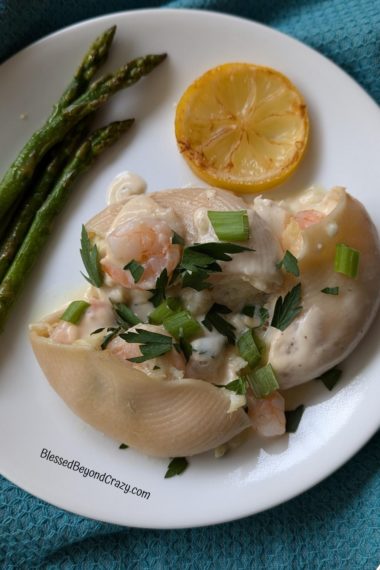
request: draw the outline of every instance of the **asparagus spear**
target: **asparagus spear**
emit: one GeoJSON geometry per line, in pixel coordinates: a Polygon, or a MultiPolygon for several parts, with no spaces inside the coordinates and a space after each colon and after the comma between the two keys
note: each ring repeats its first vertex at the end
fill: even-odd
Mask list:
{"type": "Polygon", "coordinates": [[[133,119],[129,120],[116,122],[95,131],[80,147],[61,175],[54,188],[37,213],[26,237],[5,277],[0,286],[0,332],[4,327],[6,319],[13,304],[40,252],[49,237],[55,219],[64,205],[69,195],[68,191],[77,177],[91,166],[95,159],[107,148],[117,141],[123,133],[127,131],[133,123],[133,119]]]}
{"type": "Polygon", "coordinates": [[[26,199],[12,221],[11,225],[3,242],[0,247],[0,283],[12,262],[29,229],[35,215],[38,210],[42,205],[45,199],[57,180],[63,168],[76,151],[88,128],[87,119],[78,124],[76,128],[69,132],[59,147],[52,149],[51,154],[46,164],[43,168],[43,173],[32,192],[28,194],[26,199]]]}
{"type": "Polygon", "coordinates": [[[64,108],[73,103],[78,96],[85,92],[94,76],[102,64],[106,61],[116,30],[116,26],[112,26],[96,38],[85,55],[72,80],[56,105],[54,109],[55,113],[59,112],[64,108]]]}
{"type": "Polygon", "coordinates": [[[6,217],[7,213],[13,204],[24,191],[31,179],[39,162],[50,148],[62,140],[66,134],[82,119],[99,108],[114,94],[121,89],[126,88],[132,85],[145,75],[149,73],[166,58],[166,53],[157,55],[148,55],[134,60],[123,66],[113,74],[108,75],[90,86],[88,90],[71,105],[57,112],[53,112],[43,127],[36,132],[25,145],[14,162],[9,168],[0,184],[0,224],[6,217]]]}

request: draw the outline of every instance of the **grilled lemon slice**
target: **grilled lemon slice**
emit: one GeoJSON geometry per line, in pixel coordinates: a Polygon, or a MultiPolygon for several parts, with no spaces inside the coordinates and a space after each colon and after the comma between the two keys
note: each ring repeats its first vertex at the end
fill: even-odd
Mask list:
{"type": "Polygon", "coordinates": [[[308,140],[309,124],[306,106],[302,96],[286,76],[270,68],[244,63],[226,63],[210,70],[197,79],[186,89],[177,106],[175,120],[175,134],[180,151],[194,172],[202,179],[212,185],[240,192],[260,192],[281,183],[295,170],[304,154],[308,140]]]}

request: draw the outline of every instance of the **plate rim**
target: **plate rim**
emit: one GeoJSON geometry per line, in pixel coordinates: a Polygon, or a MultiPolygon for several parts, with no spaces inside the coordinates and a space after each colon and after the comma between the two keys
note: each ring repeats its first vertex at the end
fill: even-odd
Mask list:
{"type": "MultiPolygon", "coordinates": [[[[55,31],[29,44],[9,57],[0,64],[0,72],[3,64],[11,64],[13,59],[28,50],[35,49],[44,44],[54,40],[55,36],[61,36],[81,27],[115,17],[124,17],[136,14],[145,14],[150,15],[160,13],[162,17],[176,15],[181,12],[189,13],[198,17],[208,17],[227,21],[232,20],[249,25],[258,26],[266,31],[296,43],[301,47],[322,58],[340,74],[354,86],[360,90],[374,105],[380,114],[380,110],[374,98],[350,75],[333,61],[313,48],[294,37],[277,29],[248,18],[222,12],[188,8],[146,8],[131,10],[122,10],[104,14],[77,22],[55,31]]],[[[48,500],[37,493],[30,491],[22,485],[15,483],[4,474],[0,466],[4,478],[24,491],[68,513],[106,523],[150,529],[175,529],[200,527],[226,523],[251,516],[285,503],[309,490],[334,473],[345,464],[363,447],[368,443],[380,427],[380,417],[377,425],[368,426],[364,437],[358,438],[355,447],[349,446],[349,452],[343,453],[337,453],[332,465],[310,483],[308,480],[291,492],[286,493],[286,498],[269,501],[268,505],[252,512],[252,508],[247,508],[246,512],[214,520],[207,523],[202,522],[198,524],[185,522],[181,525],[165,525],[165,520],[161,526],[145,524],[143,525],[119,522],[105,518],[96,517],[82,512],[69,510],[58,501],[48,500]]]]}

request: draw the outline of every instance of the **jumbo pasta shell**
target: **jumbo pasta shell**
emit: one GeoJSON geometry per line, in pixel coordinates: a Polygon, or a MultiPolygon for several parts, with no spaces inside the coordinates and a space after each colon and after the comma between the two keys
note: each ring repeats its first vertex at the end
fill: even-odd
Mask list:
{"type": "Polygon", "coordinates": [[[44,332],[43,324],[31,325],[30,338],[35,355],[50,384],[75,414],[94,427],[117,441],[124,442],[148,455],[162,457],[189,456],[210,450],[226,442],[251,425],[248,416],[242,409],[229,413],[230,399],[226,391],[215,387],[204,381],[192,379],[172,380],[157,380],[120,361],[109,352],[96,350],[82,343],[70,345],[60,345],[43,336],[44,332]]]}

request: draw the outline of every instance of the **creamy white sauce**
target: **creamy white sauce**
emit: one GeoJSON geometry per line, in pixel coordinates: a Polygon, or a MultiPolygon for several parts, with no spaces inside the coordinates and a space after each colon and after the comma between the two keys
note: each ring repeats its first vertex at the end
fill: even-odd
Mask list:
{"type": "Polygon", "coordinates": [[[146,181],[138,175],[130,171],[124,171],[117,175],[108,187],[107,194],[107,203],[108,205],[124,201],[130,196],[135,195],[142,194],[146,191],[147,187],[146,181]]]}

